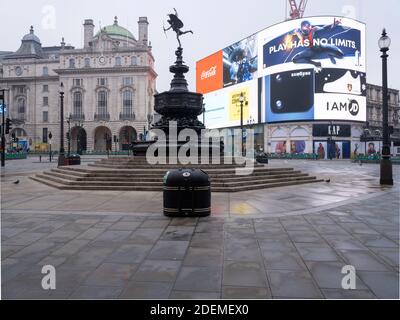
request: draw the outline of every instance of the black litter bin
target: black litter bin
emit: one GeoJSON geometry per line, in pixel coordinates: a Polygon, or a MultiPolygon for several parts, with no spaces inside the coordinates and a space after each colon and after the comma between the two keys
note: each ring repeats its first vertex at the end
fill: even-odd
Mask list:
{"type": "Polygon", "coordinates": [[[70,154],[70,155],[66,157],[66,162],[67,160],[68,165],[80,165],[81,163],[81,158],[79,154],[70,154]]]}
{"type": "Polygon", "coordinates": [[[180,169],[176,170],[172,170],[167,172],[164,178],[164,215],[171,217],[178,217],[187,216],[202,217],[210,215],[211,211],[211,193],[210,182],[208,174],[202,170],[196,169],[180,169]]]}

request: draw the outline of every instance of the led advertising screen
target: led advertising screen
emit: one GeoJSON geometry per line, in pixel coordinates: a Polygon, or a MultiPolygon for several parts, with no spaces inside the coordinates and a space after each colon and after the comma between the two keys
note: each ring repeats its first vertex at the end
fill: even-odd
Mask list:
{"type": "Polygon", "coordinates": [[[223,52],[223,86],[225,87],[256,79],[257,79],[258,61],[257,35],[253,35],[224,49],[223,52]]]}
{"type": "MultiPolygon", "coordinates": [[[[288,21],[272,26],[230,46],[211,56],[198,62],[197,67],[198,71],[197,84],[198,92],[205,94],[205,103],[212,101],[228,87],[234,88],[246,82],[251,86],[255,86],[254,90],[261,93],[255,97],[261,110],[257,110],[261,116],[260,122],[265,123],[322,120],[366,121],[366,89],[365,24],[348,18],[328,17],[310,17],[301,19],[288,21]],[[208,78],[201,78],[201,70],[209,70],[214,67],[208,78]],[[209,78],[213,78],[213,85],[207,85],[209,78]],[[222,69],[221,74],[213,71],[222,69]],[[260,78],[263,81],[253,81],[260,78]]],[[[228,113],[224,119],[218,127],[229,126],[228,113]]],[[[228,105],[218,107],[219,112],[228,112],[228,105]]]]}
{"type": "MultiPolygon", "coordinates": [[[[257,121],[258,117],[257,80],[252,80],[238,85],[229,87],[216,91],[204,95],[205,110],[205,123],[206,127],[211,129],[218,128],[240,126],[241,112],[243,112],[243,123],[245,124],[251,119],[257,121]],[[241,94],[243,94],[245,102],[243,104],[243,111],[241,111],[241,104],[239,100],[241,94]]],[[[198,119],[202,121],[202,115],[198,119]]]]}

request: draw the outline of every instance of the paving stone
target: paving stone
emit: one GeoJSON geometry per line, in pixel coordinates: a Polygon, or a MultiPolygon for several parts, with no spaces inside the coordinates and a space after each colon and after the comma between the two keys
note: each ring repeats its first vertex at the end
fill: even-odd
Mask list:
{"type": "Polygon", "coordinates": [[[296,251],[290,252],[284,252],[272,250],[267,251],[263,251],[263,255],[265,263],[265,268],[269,270],[284,270],[303,271],[307,269],[307,268],[300,256],[296,251]]]}
{"type": "Polygon", "coordinates": [[[384,261],[389,265],[393,267],[398,268],[399,266],[399,249],[397,248],[372,248],[372,250],[380,259],[384,261]]]}
{"type": "Polygon", "coordinates": [[[259,245],[264,256],[264,252],[272,251],[291,252],[295,250],[296,249],[294,245],[290,242],[284,240],[268,239],[263,239],[259,241],[259,245]]]}
{"type": "Polygon", "coordinates": [[[379,235],[357,235],[357,236],[364,245],[371,248],[377,247],[380,248],[398,248],[398,245],[393,241],[383,236],[379,235]]]}
{"type": "Polygon", "coordinates": [[[367,290],[354,290],[334,289],[322,289],[323,294],[326,299],[376,299],[376,297],[371,291],[367,290]]]}
{"type": "Polygon", "coordinates": [[[173,284],[172,283],[164,282],[160,283],[156,282],[143,282],[131,281],[118,298],[125,299],[167,299],[170,295],[173,284]]]}
{"type": "Polygon", "coordinates": [[[147,220],[143,222],[140,226],[142,228],[163,228],[167,227],[170,222],[169,220],[163,220],[165,219],[159,220],[153,220],[147,219],[147,220]]]}
{"type": "Polygon", "coordinates": [[[269,279],[273,297],[302,298],[323,298],[321,293],[316,286],[308,272],[297,271],[277,270],[268,271],[268,277],[269,279]]]}
{"type": "Polygon", "coordinates": [[[174,286],[174,290],[178,290],[199,291],[207,291],[216,292],[220,291],[221,287],[221,267],[189,267],[183,266],[180,271],[174,286]]]}
{"type": "Polygon", "coordinates": [[[341,260],[339,256],[337,255],[333,249],[326,245],[315,244],[309,243],[298,243],[297,242],[296,247],[298,249],[299,253],[305,261],[339,261],[341,260]]]}
{"type": "Polygon", "coordinates": [[[103,242],[120,242],[128,238],[132,233],[132,231],[123,231],[111,230],[107,230],[101,234],[96,238],[93,240],[92,244],[96,243],[97,241],[100,245],[103,242]]]}
{"type": "Polygon", "coordinates": [[[272,298],[271,291],[270,293],[269,288],[265,287],[258,288],[256,287],[241,287],[223,286],[222,291],[222,299],[268,299],[272,298]]]}
{"type": "Polygon", "coordinates": [[[122,222],[117,222],[110,227],[109,226],[109,230],[113,230],[128,231],[133,231],[137,229],[141,224],[141,222],[134,222],[120,221],[122,222]]]}
{"type": "Polygon", "coordinates": [[[224,246],[224,260],[243,261],[261,261],[262,259],[259,247],[257,241],[252,239],[231,239],[225,241],[224,246]]]}
{"type": "Polygon", "coordinates": [[[1,230],[1,234],[2,240],[5,240],[21,233],[27,230],[27,228],[19,228],[3,227],[1,230]]]}
{"type": "Polygon", "coordinates": [[[82,233],[77,237],[77,239],[92,240],[96,238],[100,235],[105,231],[105,229],[97,228],[91,228],[82,233]]]}
{"type": "Polygon", "coordinates": [[[172,290],[170,294],[169,299],[179,299],[177,300],[189,299],[194,300],[192,299],[209,300],[213,300],[220,299],[220,293],[218,292],[200,292],[184,291],[180,291],[172,290]]]}
{"type": "Polygon", "coordinates": [[[57,256],[70,256],[76,253],[84,247],[89,243],[89,240],[83,240],[75,239],[68,242],[60,248],[52,252],[52,255],[57,256]]]}
{"type": "MultiPolygon", "coordinates": [[[[342,279],[348,274],[342,274],[342,269],[346,264],[342,262],[307,262],[307,265],[310,272],[320,288],[342,289],[342,279]]],[[[356,290],[366,290],[367,288],[357,276],[356,281],[356,290]]],[[[357,275],[357,269],[356,272],[357,275]]]]}
{"type": "Polygon", "coordinates": [[[185,226],[168,226],[161,237],[162,240],[183,240],[187,241],[191,240],[195,227],[185,226]]]}
{"type": "Polygon", "coordinates": [[[8,257],[14,254],[24,248],[24,246],[8,245],[2,245],[1,248],[1,259],[3,260],[8,257]]]}
{"type": "Polygon", "coordinates": [[[69,297],[69,299],[116,299],[122,293],[123,289],[123,288],[119,287],[115,287],[87,286],[79,286],[69,297]]]}
{"type": "Polygon", "coordinates": [[[325,242],[319,235],[317,232],[302,231],[292,230],[288,230],[287,232],[290,238],[293,242],[300,243],[320,243],[324,244],[325,242]]]}
{"type": "Polygon", "coordinates": [[[193,247],[212,248],[221,248],[223,243],[223,237],[221,233],[195,233],[192,238],[189,244],[193,247]]]}
{"type": "Polygon", "coordinates": [[[133,242],[139,244],[152,244],[156,242],[160,237],[164,230],[165,229],[159,228],[137,228],[132,234],[129,239],[133,242]]]}
{"type": "Polygon", "coordinates": [[[169,241],[159,240],[154,247],[150,253],[148,257],[149,259],[160,260],[182,260],[184,257],[189,244],[189,241],[169,241]]]}
{"type": "Polygon", "coordinates": [[[67,242],[77,237],[80,233],[81,232],[75,231],[70,231],[56,230],[48,235],[46,238],[46,239],[57,242],[67,242]]]}
{"type": "Polygon", "coordinates": [[[181,266],[181,261],[161,260],[145,260],[140,266],[138,270],[135,274],[132,280],[141,282],[145,281],[154,282],[174,282],[181,266]]]}
{"type": "Polygon", "coordinates": [[[152,245],[126,244],[122,245],[113,253],[106,259],[107,262],[122,263],[141,263],[148,254],[152,248],[152,245]]]}
{"type": "Polygon", "coordinates": [[[90,268],[94,268],[99,266],[115,249],[107,247],[88,247],[83,249],[76,254],[72,256],[67,259],[63,266],[71,268],[84,268],[82,267],[90,268]]]}
{"type": "Polygon", "coordinates": [[[130,264],[108,263],[103,263],[92,273],[88,276],[84,282],[84,285],[93,286],[103,286],[124,287],[128,282],[131,277],[136,270],[138,266],[137,264],[130,264]]]}
{"type": "Polygon", "coordinates": [[[16,245],[27,246],[46,236],[46,234],[44,233],[31,233],[28,232],[24,233],[20,233],[16,235],[11,237],[4,241],[2,241],[2,244],[7,245],[16,245]]]}
{"type": "Polygon", "coordinates": [[[223,262],[223,254],[221,249],[213,248],[207,248],[189,247],[184,262],[183,260],[183,265],[188,266],[207,267],[211,267],[222,266],[223,262]]]}
{"type": "Polygon", "coordinates": [[[25,260],[30,261],[34,263],[42,259],[51,253],[53,249],[57,248],[57,244],[55,242],[40,240],[39,241],[32,244],[23,248],[23,249],[11,256],[11,258],[16,258],[20,260],[25,260]]]}
{"type": "Polygon", "coordinates": [[[255,262],[231,261],[225,261],[223,269],[223,280],[222,282],[224,286],[233,286],[256,287],[263,287],[267,285],[267,281],[264,269],[262,263],[255,262]]]}
{"type": "Polygon", "coordinates": [[[379,299],[399,299],[399,273],[393,272],[370,272],[362,271],[357,273],[361,279],[379,299]]]}
{"type": "Polygon", "coordinates": [[[340,250],[342,255],[348,264],[354,266],[356,270],[375,271],[389,271],[388,267],[374,257],[372,253],[368,251],[354,250],[340,250]]]}

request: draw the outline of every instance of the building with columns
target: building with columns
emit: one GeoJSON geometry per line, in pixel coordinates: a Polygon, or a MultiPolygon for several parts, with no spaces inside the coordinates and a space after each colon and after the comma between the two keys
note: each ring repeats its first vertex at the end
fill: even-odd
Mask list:
{"type": "Polygon", "coordinates": [[[58,150],[60,138],[60,83],[64,88],[64,121],[65,145],[67,150],[67,137],[70,136],[71,150],[75,152],[90,151],[125,150],[132,141],[142,138],[148,129],[153,115],[153,96],[156,90],[156,81],[157,75],[154,69],[154,61],[151,44],[148,39],[148,21],[146,17],[140,17],[138,23],[138,39],[126,28],[120,26],[116,16],[113,23],[96,31],[92,19],[84,20],[84,48],[76,48],[65,43],[64,38],[59,46],[43,47],[32,26],[22,39],[20,48],[14,52],[0,52],[0,89],[6,89],[7,116],[13,121],[13,129],[9,137],[14,136],[28,145],[31,150],[48,150],[50,143],[53,150],[58,150]],[[49,141],[50,132],[52,137],[49,141]]]}

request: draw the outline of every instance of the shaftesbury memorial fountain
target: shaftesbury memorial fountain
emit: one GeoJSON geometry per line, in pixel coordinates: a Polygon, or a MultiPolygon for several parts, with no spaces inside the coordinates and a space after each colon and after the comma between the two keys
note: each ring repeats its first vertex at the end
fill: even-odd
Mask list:
{"type": "MultiPolygon", "coordinates": [[[[161,115],[161,119],[153,124],[152,128],[155,132],[158,129],[165,133],[165,141],[157,141],[159,146],[165,144],[167,156],[172,148],[178,151],[182,146],[187,144],[187,141],[177,141],[175,134],[179,135],[184,129],[190,129],[197,133],[198,141],[190,141],[198,146],[198,150],[197,154],[201,155],[201,142],[202,132],[205,128],[204,124],[197,117],[203,113],[203,94],[188,91],[188,84],[185,78],[185,74],[189,72],[189,67],[183,63],[183,50],[180,39],[181,35],[194,32],[190,31],[182,31],[184,24],[178,17],[178,12],[174,9],[176,14],[168,14],[169,19],[168,22],[170,26],[163,31],[173,30],[176,34],[179,46],[175,52],[176,58],[175,64],[170,67],[170,72],[174,74],[169,91],[155,95],[155,103],[154,110],[161,115]],[[173,126],[175,133],[169,131],[173,126]]],[[[147,150],[155,141],[133,143],[133,154],[142,156],[146,155],[147,150]]],[[[208,144],[209,155],[210,155],[223,152],[223,143],[208,144]]]]}

